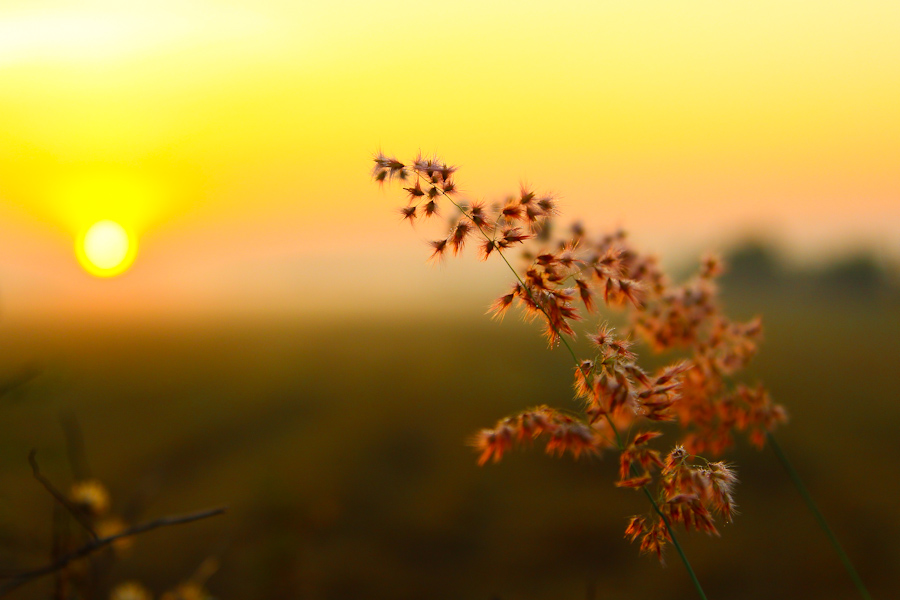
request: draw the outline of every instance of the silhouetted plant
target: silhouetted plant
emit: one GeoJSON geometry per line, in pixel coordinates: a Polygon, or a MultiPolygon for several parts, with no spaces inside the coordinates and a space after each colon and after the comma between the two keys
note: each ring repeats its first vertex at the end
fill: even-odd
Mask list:
{"type": "MultiPolygon", "coordinates": [[[[180,525],[223,514],[226,508],[216,508],[183,515],[169,516],[129,526],[124,520],[110,512],[111,507],[110,496],[105,486],[97,479],[78,480],[72,484],[68,494],[63,493],[41,473],[36,458],[36,452],[32,451],[28,458],[34,476],[54,499],[54,534],[50,562],[40,567],[9,572],[0,578],[7,580],[0,584],[0,597],[30,582],[49,575],[56,575],[55,598],[85,598],[94,596],[94,583],[82,567],[85,559],[106,550],[121,553],[129,551],[135,536],[158,528],[180,525]],[[67,515],[79,523],[82,535],[71,535],[66,524],[67,515]]],[[[202,600],[210,597],[200,582],[192,579],[163,598],[187,600],[202,600]]],[[[114,589],[112,597],[117,600],[152,598],[139,583],[132,582],[114,589]]]]}

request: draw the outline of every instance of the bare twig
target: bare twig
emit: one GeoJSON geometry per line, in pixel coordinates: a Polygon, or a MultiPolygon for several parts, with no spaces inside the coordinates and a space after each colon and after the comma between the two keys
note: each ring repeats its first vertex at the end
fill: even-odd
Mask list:
{"type": "Polygon", "coordinates": [[[119,539],[143,533],[157,528],[183,524],[222,514],[226,511],[225,506],[184,515],[165,517],[136,525],[119,533],[105,537],[90,540],[79,548],[58,558],[51,564],[15,575],[11,580],[0,586],[0,597],[35,579],[55,572],[64,568],[73,561],[86,557],[94,552],[111,544],[119,539]]]}
{"type": "Polygon", "coordinates": [[[89,518],[76,506],[70,502],[67,498],[52,485],[49,480],[40,473],[36,459],[36,450],[31,450],[28,459],[33,471],[34,476],[57,501],[82,525],[95,540],[99,537],[94,530],[89,518]]]}

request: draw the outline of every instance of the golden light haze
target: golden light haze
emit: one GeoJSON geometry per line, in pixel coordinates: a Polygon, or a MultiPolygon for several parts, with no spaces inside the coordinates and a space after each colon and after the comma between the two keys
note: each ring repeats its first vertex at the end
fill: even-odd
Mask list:
{"type": "Polygon", "coordinates": [[[253,310],[313,308],[354,291],[357,304],[398,302],[398,295],[416,293],[426,250],[417,243],[424,235],[399,227],[396,194],[380,192],[368,179],[371,154],[380,149],[403,156],[435,152],[460,166],[460,184],[490,199],[516,189],[521,180],[561,195],[565,213],[598,228],[625,226],[644,246],[662,252],[697,252],[755,230],[771,234],[788,247],[809,256],[863,243],[895,254],[900,248],[900,8],[898,2],[547,2],[425,4],[418,2],[68,2],[28,0],[0,7],[0,277],[4,304],[13,312],[67,306],[206,310],[227,305],[253,310]],[[131,269],[117,280],[95,281],[80,269],[72,251],[75,238],[86,224],[108,217],[137,232],[142,252],[131,269]]]}

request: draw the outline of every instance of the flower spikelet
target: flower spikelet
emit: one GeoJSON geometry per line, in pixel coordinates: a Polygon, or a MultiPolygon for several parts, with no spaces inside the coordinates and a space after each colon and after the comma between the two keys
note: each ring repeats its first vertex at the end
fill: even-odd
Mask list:
{"type": "Polygon", "coordinates": [[[627,527],[626,526],[625,537],[629,537],[632,542],[646,531],[646,519],[642,516],[632,516],[627,527]]]}
{"type": "Polygon", "coordinates": [[[500,321],[512,305],[513,302],[516,297],[521,295],[521,286],[518,284],[514,284],[512,291],[496,299],[487,312],[500,321]]]}
{"type": "Polygon", "coordinates": [[[663,551],[668,542],[671,540],[668,529],[662,520],[656,520],[643,536],[640,547],[641,553],[655,554],[660,562],[664,564],[663,555],[663,551]]]}
{"type": "Polygon", "coordinates": [[[705,472],[708,483],[709,497],[712,505],[723,517],[728,522],[732,521],[736,506],[733,495],[733,488],[737,482],[737,478],[732,467],[725,462],[715,462],[709,464],[705,472]]]}
{"type": "Polygon", "coordinates": [[[379,183],[383,183],[386,181],[390,181],[395,177],[404,181],[408,174],[406,166],[395,158],[387,156],[380,152],[374,156],[373,179],[379,183]]]}
{"type": "Polygon", "coordinates": [[[576,366],[573,385],[575,392],[576,398],[586,398],[590,396],[592,392],[592,383],[589,379],[594,367],[594,362],[590,360],[583,360],[576,366]]]}
{"type": "Polygon", "coordinates": [[[152,600],[153,597],[150,591],[146,589],[143,585],[138,582],[132,581],[128,581],[117,585],[110,593],[110,600],[152,600]]]}
{"type": "Polygon", "coordinates": [[[89,515],[94,517],[103,515],[109,510],[110,504],[109,494],[104,485],[99,480],[93,479],[74,482],[70,491],[70,498],[73,503],[89,515]]]}
{"type": "Polygon", "coordinates": [[[696,529],[712,535],[718,535],[711,512],[712,509],[721,514],[729,522],[736,513],[733,492],[737,479],[731,466],[721,462],[709,463],[704,466],[696,466],[691,463],[691,457],[682,445],[677,445],[668,455],[662,470],[661,489],[665,502],[661,508],[673,524],[680,524],[688,530],[696,529]]]}
{"type": "Polygon", "coordinates": [[[736,411],[736,424],[739,429],[748,431],[750,439],[760,449],[764,446],[766,433],[774,429],[779,424],[787,423],[787,413],[782,406],[773,402],[768,393],[761,385],[751,389],[744,386],[738,386],[736,396],[744,405],[736,411]]]}
{"type": "Polygon", "coordinates": [[[212,597],[202,584],[194,582],[187,582],[179,585],[174,589],[163,594],[159,600],[211,600],[212,597]]]}
{"type": "MultiPolygon", "coordinates": [[[[126,529],[126,523],[118,516],[113,515],[100,520],[95,526],[95,531],[99,537],[107,537],[121,533],[126,529]]],[[[120,537],[111,543],[113,548],[117,553],[126,553],[132,548],[134,541],[134,536],[120,537]]]]}
{"type": "Polygon", "coordinates": [[[508,426],[496,429],[482,429],[474,438],[471,443],[474,448],[480,452],[478,460],[479,466],[482,466],[492,459],[497,462],[501,459],[503,454],[512,447],[512,431],[508,426]]]}
{"type": "Polygon", "coordinates": [[[469,443],[480,453],[478,462],[481,466],[492,460],[497,463],[505,452],[512,448],[515,444],[527,444],[541,436],[547,437],[545,449],[547,453],[561,456],[568,452],[576,459],[585,454],[596,454],[607,444],[597,431],[590,425],[546,406],[540,406],[500,420],[493,429],[482,429],[469,443]]]}
{"type": "Polygon", "coordinates": [[[619,481],[615,484],[620,487],[631,487],[635,488],[642,487],[652,481],[650,470],[654,468],[661,468],[665,465],[661,460],[657,451],[647,447],[648,442],[663,434],[657,431],[645,431],[637,434],[620,454],[619,481]],[[643,470],[638,475],[634,474],[635,464],[643,470]]]}

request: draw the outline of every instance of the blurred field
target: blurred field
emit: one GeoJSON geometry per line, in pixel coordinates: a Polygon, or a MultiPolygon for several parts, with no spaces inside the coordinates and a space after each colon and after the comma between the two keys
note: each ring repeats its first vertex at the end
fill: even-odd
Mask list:
{"type": "MultiPolygon", "coordinates": [[[[35,365],[40,375],[0,397],[0,567],[33,566],[48,560],[52,500],[31,477],[26,456],[35,447],[46,475],[65,487],[72,477],[61,420],[73,416],[80,425],[91,472],[110,486],[115,508],[136,520],[227,504],[227,516],[146,534],[114,568],[108,583],[137,577],[158,593],[190,575],[204,558],[215,555],[223,566],[208,585],[219,598],[390,598],[473,599],[690,598],[694,592],[674,552],[664,568],[622,538],[627,517],[647,508],[638,493],[614,488],[615,460],[555,460],[537,450],[512,454],[500,464],[479,468],[465,438],[510,411],[541,403],[572,407],[569,361],[561,351],[548,351],[535,329],[511,318],[500,325],[480,316],[488,298],[473,301],[469,318],[420,317],[408,322],[352,316],[341,322],[244,320],[207,323],[57,324],[38,329],[0,321],[0,375],[8,379],[35,365]]],[[[763,314],[767,338],[752,370],[789,409],[792,421],[778,436],[876,598],[900,597],[895,568],[900,562],[900,532],[897,422],[900,417],[900,303],[894,294],[837,293],[838,287],[793,287],[736,278],[726,281],[726,303],[736,316],[763,314]]],[[[743,445],[730,459],[738,464],[740,517],[717,539],[687,536],[684,546],[711,598],[855,598],[851,584],[770,450],[759,453],[743,445]]],[[[47,598],[49,580],[19,590],[17,598],[47,598]]]]}

